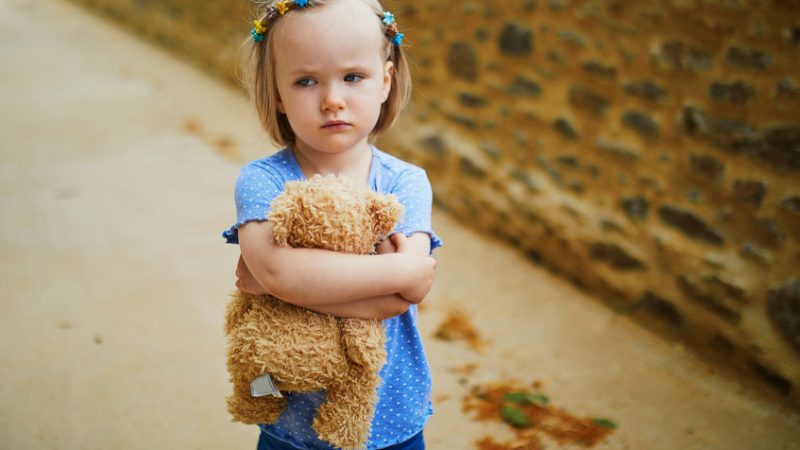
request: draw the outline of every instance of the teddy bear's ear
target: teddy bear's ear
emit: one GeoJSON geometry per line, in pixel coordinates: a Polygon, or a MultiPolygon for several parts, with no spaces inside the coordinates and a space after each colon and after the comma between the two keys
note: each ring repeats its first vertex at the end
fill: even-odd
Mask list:
{"type": "Polygon", "coordinates": [[[369,209],[373,223],[373,229],[377,237],[380,239],[384,238],[389,232],[393,230],[395,226],[400,220],[404,211],[403,207],[398,201],[396,196],[392,194],[385,195],[372,192],[374,193],[370,200],[369,209]]]}
{"type": "Polygon", "coordinates": [[[297,197],[293,194],[295,190],[292,183],[286,183],[285,190],[273,199],[267,219],[272,225],[273,238],[278,245],[286,245],[293,227],[294,220],[298,213],[297,197]]]}

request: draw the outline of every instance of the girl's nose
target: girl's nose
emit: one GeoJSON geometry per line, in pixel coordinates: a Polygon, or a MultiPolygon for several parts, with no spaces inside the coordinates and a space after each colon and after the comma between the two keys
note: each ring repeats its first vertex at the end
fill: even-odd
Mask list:
{"type": "Polygon", "coordinates": [[[324,96],[321,103],[321,110],[326,111],[334,112],[344,109],[344,99],[339,89],[335,86],[330,86],[325,92],[324,96]]]}

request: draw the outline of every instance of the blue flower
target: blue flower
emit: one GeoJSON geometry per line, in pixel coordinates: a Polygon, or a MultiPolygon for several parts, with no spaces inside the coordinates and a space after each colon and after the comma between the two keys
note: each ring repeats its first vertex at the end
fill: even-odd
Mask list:
{"type": "Polygon", "coordinates": [[[253,41],[257,43],[263,41],[264,37],[263,35],[257,33],[256,29],[254,27],[251,31],[251,35],[253,39],[253,41]]]}
{"type": "Polygon", "coordinates": [[[398,46],[401,46],[403,37],[404,37],[404,33],[397,33],[393,39],[392,40],[393,43],[398,46]]]}
{"type": "Polygon", "coordinates": [[[308,0],[295,0],[294,3],[296,6],[301,7],[306,7],[308,4],[308,0]]]}
{"type": "Polygon", "coordinates": [[[390,12],[385,12],[382,18],[382,22],[387,25],[394,23],[395,19],[393,14],[390,12]]]}

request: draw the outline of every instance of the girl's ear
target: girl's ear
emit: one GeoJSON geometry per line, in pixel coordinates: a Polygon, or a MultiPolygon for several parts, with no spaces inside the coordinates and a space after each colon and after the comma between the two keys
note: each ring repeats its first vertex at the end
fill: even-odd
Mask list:
{"type": "Polygon", "coordinates": [[[286,114],[284,106],[280,97],[280,94],[279,94],[276,89],[276,105],[279,112],[285,115],[286,114]]]}
{"type": "Polygon", "coordinates": [[[384,66],[383,81],[382,98],[384,103],[388,98],[389,94],[391,90],[391,84],[392,78],[394,74],[394,67],[393,62],[387,61],[384,66]]]}

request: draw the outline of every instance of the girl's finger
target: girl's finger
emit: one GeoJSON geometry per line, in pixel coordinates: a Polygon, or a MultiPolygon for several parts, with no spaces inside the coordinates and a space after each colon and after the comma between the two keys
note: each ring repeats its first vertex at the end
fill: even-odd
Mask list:
{"type": "Polygon", "coordinates": [[[406,239],[404,233],[400,232],[393,234],[390,238],[395,247],[397,252],[402,252],[404,248],[406,239]]]}

